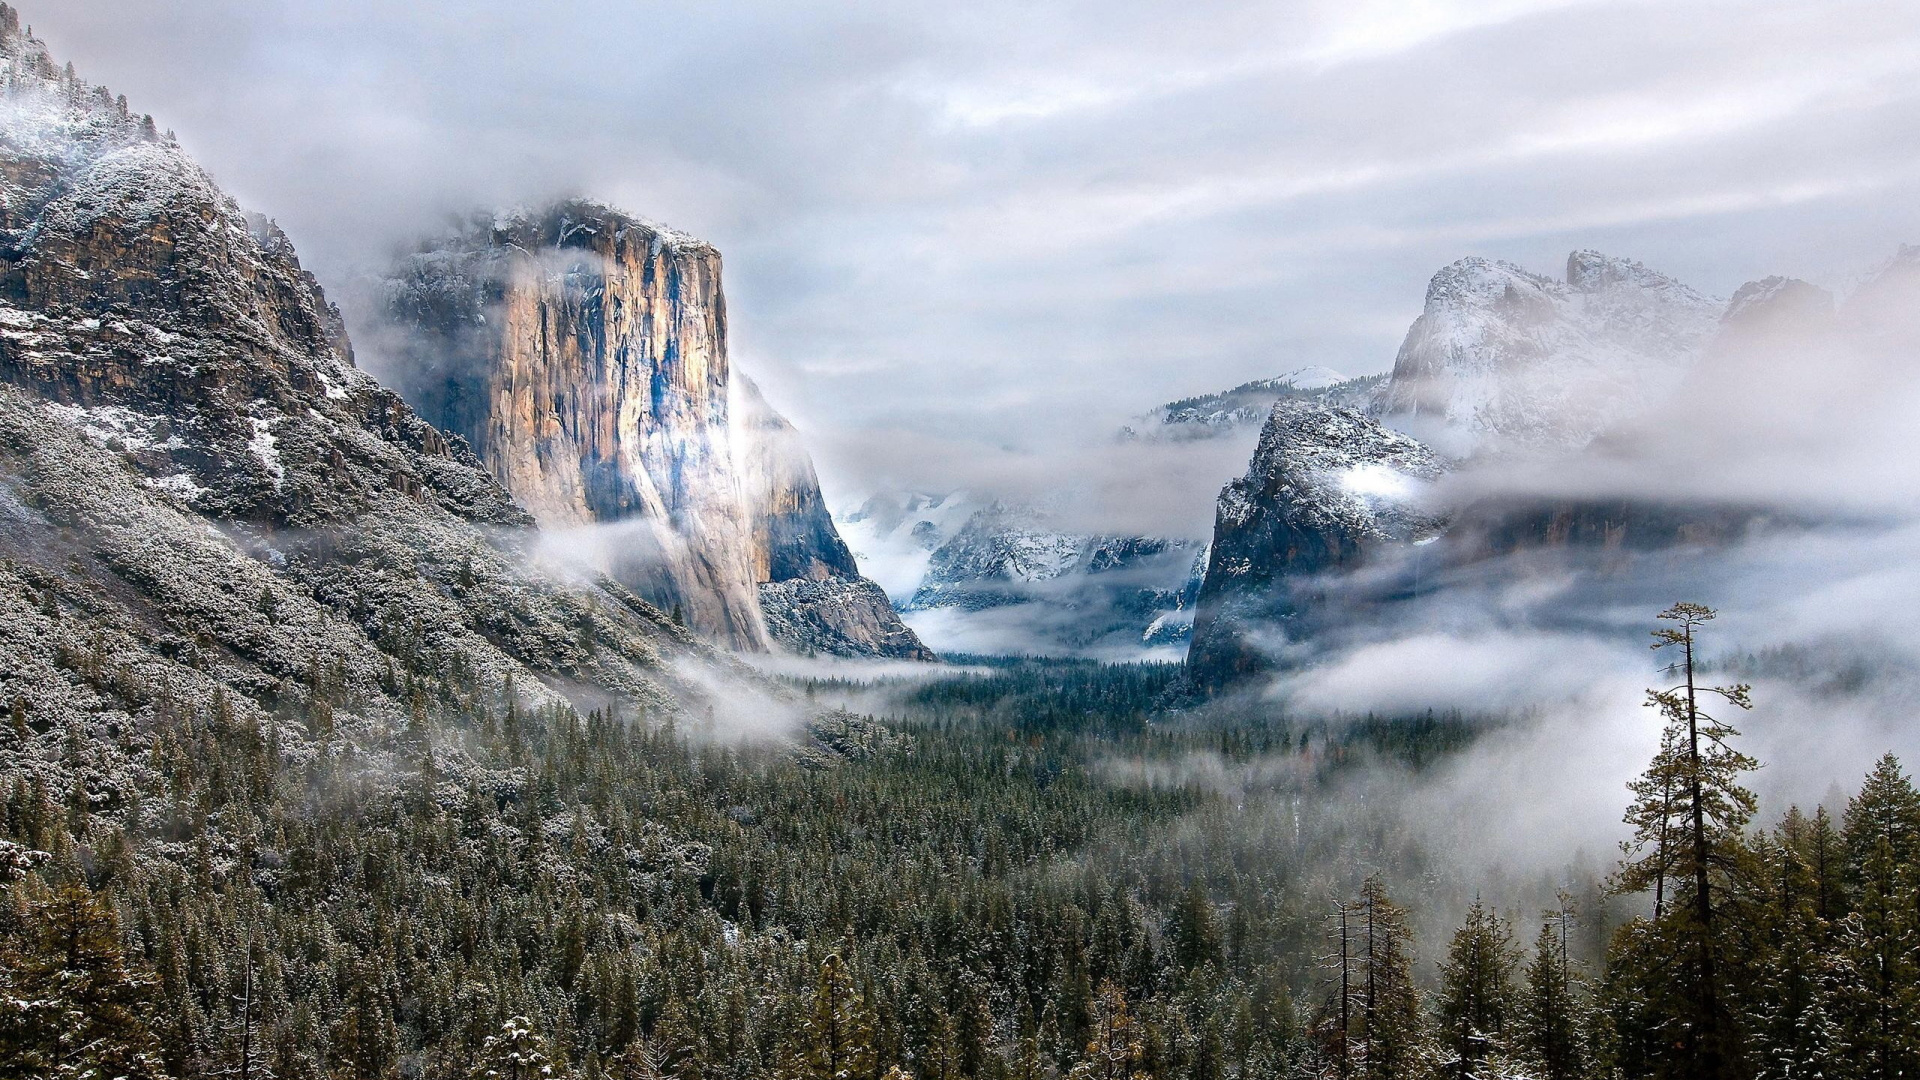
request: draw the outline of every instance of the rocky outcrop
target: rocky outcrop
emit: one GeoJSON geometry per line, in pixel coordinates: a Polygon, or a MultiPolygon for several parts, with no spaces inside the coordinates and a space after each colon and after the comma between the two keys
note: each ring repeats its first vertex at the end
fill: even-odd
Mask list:
{"type": "Polygon", "coordinates": [[[1658,405],[1676,390],[1715,333],[1724,305],[1640,264],[1585,250],[1569,255],[1565,282],[1532,273],[1512,264],[1472,256],[1440,270],[1429,283],[1423,312],[1410,327],[1375,407],[1387,421],[1457,458],[1481,454],[1562,452],[1579,449],[1607,430],[1658,405]]]}
{"type": "Polygon", "coordinates": [[[1364,409],[1386,379],[1380,375],[1353,378],[1320,366],[1308,366],[1278,376],[1247,382],[1225,391],[1193,396],[1161,405],[1122,430],[1122,439],[1185,441],[1216,438],[1244,431],[1256,436],[1277,401],[1303,399],[1364,409]]]}
{"type": "Polygon", "coordinates": [[[591,203],[572,201],[541,210],[474,219],[466,230],[438,240],[402,265],[389,288],[389,311],[409,333],[398,338],[401,386],[427,419],[462,437],[545,529],[570,530],[621,522],[606,569],[658,605],[680,610],[690,628],[732,647],[763,650],[769,641],[757,607],[749,527],[733,465],[728,414],[730,384],[719,254],[704,243],[591,203]]]}
{"type": "Polygon", "coordinates": [[[884,591],[875,583],[858,575],[817,579],[795,578],[762,584],[758,592],[770,632],[788,650],[805,655],[824,654],[877,658],[931,661],[937,658],[901,620],[884,591]]]}
{"type": "Polygon", "coordinates": [[[38,735],[6,751],[22,769],[87,737],[117,747],[159,709],[217,711],[246,726],[276,715],[285,752],[308,753],[340,731],[384,755],[394,733],[474,716],[506,699],[556,704],[574,694],[669,713],[700,692],[674,676],[668,659],[713,660],[654,607],[617,585],[560,582],[528,569],[529,517],[459,440],[450,440],[356,366],[340,318],[276,227],[242,212],[174,142],[112,95],[63,69],[0,8],[0,412],[0,699],[19,701],[38,735]]]}
{"type": "MultiPolygon", "coordinates": [[[[810,463],[792,430],[729,367],[719,252],[703,242],[595,203],[574,200],[543,209],[475,218],[465,228],[432,241],[401,264],[390,280],[387,298],[396,375],[423,415],[466,440],[494,474],[549,531],[576,531],[600,567],[659,606],[677,611],[697,633],[735,649],[761,651],[772,645],[759,590],[767,582],[858,578],[858,571],[824,508],[810,463]]],[[[877,642],[848,643],[847,652],[883,646],[877,642]]]]}
{"type": "Polygon", "coordinates": [[[793,426],[769,406],[753,381],[735,373],[733,411],[735,456],[752,540],[752,561],[761,611],[772,639],[792,652],[932,661],[936,657],[902,621],[880,586],[864,578],[827,509],[811,460],[793,426]]]}
{"type": "Polygon", "coordinates": [[[1294,400],[1274,406],[1246,475],[1229,483],[1220,496],[1210,556],[1199,598],[1189,661],[1190,679],[1203,690],[1218,690],[1271,666],[1288,641],[1303,636],[1336,605],[1335,594],[1355,582],[1351,575],[1391,553],[1402,553],[1436,538],[1447,524],[1443,510],[1434,503],[1433,485],[1450,466],[1431,449],[1353,409],[1294,400]]]}

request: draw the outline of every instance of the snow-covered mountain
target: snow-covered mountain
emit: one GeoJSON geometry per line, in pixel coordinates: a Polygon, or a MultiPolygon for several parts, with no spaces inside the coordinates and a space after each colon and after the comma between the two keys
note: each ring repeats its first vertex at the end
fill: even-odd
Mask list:
{"type": "Polygon", "coordinates": [[[996,500],[976,501],[965,492],[937,496],[881,494],[842,518],[844,532],[862,561],[887,588],[909,623],[938,650],[1123,655],[1185,643],[1199,581],[1199,544],[1185,540],[1137,536],[1093,535],[1067,528],[1049,510],[996,500]]]}
{"type": "MultiPolygon", "coordinates": [[[[731,667],[654,607],[619,585],[551,576],[534,567],[532,519],[459,439],[448,438],[357,366],[340,317],[274,224],[244,211],[174,142],[118,98],[62,68],[0,4],[0,417],[0,694],[29,725],[4,751],[7,766],[111,806],[135,805],[127,779],[149,769],[156,715],[202,716],[275,741],[271,752],[299,757],[338,752],[350,738],[373,775],[426,752],[425,727],[512,696],[525,705],[561,704],[575,688],[622,708],[670,715],[704,694],[680,673],[731,667]]],[[[433,767],[459,774],[464,756],[436,738],[433,767]]]]}
{"type": "Polygon", "coordinates": [[[1385,376],[1352,377],[1318,365],[1300,368],[1275,377],[1246,382],[1226,391],[1199,395],[1160,405],[1121,430],[1122,438],[1158,440],[1211,439],[1244,431],[1254,436],[1276,402],[1283,400],[1315,400],[1352,407],[1365,407],[1385,376]]]}
{"type": "Polygon", "coordinates": [[[906,603],[927,575],[933,552],[960,530],[980,506],[965,490],[941,494],[918,492],[883,492],[870,496],[858,508],[836,516],[840,530],[867,575],[899,603],[906,603]]]}
{"type": "Polygon", "coordinates": [[[812,464],[795,430],[730,368],[719,252],[703,242],[597,203],[573,199],[535,210],[473,215],[464,227],[431,240],[395,267],[387,286],[388,335],[403,389],[429,419],[463,438],[544,527],[578,534],[605,571],[664,608],[680,611],[694,630],[734,648],[763,651],[773,640],[797,650],[908,657],[928,655],[861,575],[824,506],[812,464]]]}
{"type": "MultiPolygon", "coordinates": [[[[1682,389],[1719,331],[1724,304],[1633,261],[1578,250],[1569,256],[1564,282],[1485,258],[1466,258],[1436,272],[1388,377],[1347,408],[1321,401],[1281,401],[1268,418],[1247,474],[1222,490],[1189,662],[1196,685],[1215,690],[1258,670],[1335,617],[1349,617],[1382,589],[1392,592],[1391,569],[1359,590],[1355,571],[1401,560],[1440,536],[1459,509],[1439,504],[1431,482],[1452,466],[1578,454],[1596,439],[1657,409],[1682,389]]],[[[1469,514],[1481,548],[1509,543],[1513,535],[1616,536],[1625,507],[1503,507],[1497,516],[1484,504],[1469,514]]],[[[1656,535],[1685,527],[1686,516],[1639,508],[1629,516],[1656,535]]]]}
{"type": "Polygon", "coordinates": [[[1446,527],[1446,510],[1435,499],[1434,484],[1451,466],[1446,459],[1418,441],[1352,408],[1293,400],[1274,406],[1246,474],[1228,484],[1221,495],[1189,656],[1191,677],[1202,688],[1219,688],[1265,665],[1268,655],[1308,631],[1337,575],[1354,571],[1382,552],[1428,543],[1446,527]]]}
{"type": "Polygon", "coordinates": [[[1533,453],[1576,450],[1614,426],[1657,405],[1676,390],[1713,335],[1726,304],[1633,261],[1577,250],[1568,257],[1564,282],[1504,262],[1470,256],[1439,271],[1429,283],[1423,312],[1410,327],[1375,407],[1390,424],[1426,440],[1456,459],[1483,453],[1533,453]]]}

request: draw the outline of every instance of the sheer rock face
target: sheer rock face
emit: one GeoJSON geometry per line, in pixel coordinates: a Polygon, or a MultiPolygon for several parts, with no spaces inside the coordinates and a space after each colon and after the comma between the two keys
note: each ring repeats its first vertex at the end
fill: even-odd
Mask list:
{"type": "Polygon", "coordinates": [[[749,525],[732,460],[728,411],[729,375],[719,254],[708,245],[589,203],[569,202],[542,211],[474,221],[470,229],[414,256],[395,278],[389,298],[394,315],[418,332],[404,339],[406,389],[428,419],[465,438],[493,473],[549,531],[622,523],[611,571],[662,607],[679,608],[693,630],[738,649],[764,650],[769,642],[756,603],[749,525]]]}
{"type": "Polygon", "coordinates": [[[1271,412],[1248,472],[1222,489],[1209,561],[1199,599],[1188,666],[1196,686],[1215,691],[1271,665],[1271,655],[1320,617],[1341,577],[1367,567],[1385,551],[1404,552],[1439,535],[1446,525],[1444,514],[1432,503],[1432,486],[1449,468],[1447,461],[1423,444],[1355,410],[1312,402],[1282,401],[1271,412]]]}
{"type": "Polygon", "coordinates": [[[860,577],[855,559],[843,541],[826,506],[814,468],[796,430],[766,402],[755,383],[743,376],[736,375],[734,385],[735,446],[752,539],[753,572],[758,582],[776,582],[860,577]]]}
{"type": "Polygon", "coordinates": [[[1429,284],[1423,312],[1410,328],[1375,407],[1392,425],[1414,433],[1457,458],[1476,454],[1578,450],[1601,433],[1663,401],[1675,391],[1714,334],[1724,305],[1640,264],[1583,250],[1570,254],[1563,282],[1502,262],[1473,256],[1438,271],[1429,284]]]}
{"type": "Polygon", "coordinates": [[[734,384],[734,446],[752,538],[752,559],[761,610],[773,640],[793,652],[932,661],[936,658],[897,614],[883,589],[861,575],[826,506],[811,460],[793,426],[769,406],[753,381],[736,373],[734,384]]]}
{"type": "MultiPolygon", "coordinates": [[[[736,649],[764,652],[772,644],[758,588],[767,581],[857,579],[858,571],[825,510],[812,466],[792,429],[729,366],[720,255],[708,244],[591,202],[569,201],[538,211],[477,219],[407,259],[390,280],[388,302],[404,388],[424,415],[467,441],[496,475],[549,531],[582,530],[581,545],[605,553],[605,569],[659,606],[678,610],[696,633],[736,649]]],[[[845,651],[866,652],[874,642],[851,642],[845,651]]],[[[888,611],[870,613],[875,623],[898,619],[888,611]]]]}
{"type": "Polygon", "coordinates": [[[526,514],[459,441],[448,439],[356,366],[339,317],[276,227],[243,213],[181,149],[112,95],[60,68],[0,5],[0,387],[0,695],[53,725],[132,731],[161,686],[181,707],[202,707],[220,692],[243,721],[284,704],[348,731],[402,731],[409,721],[408,685],[477,700],[514,685],[520,698],[557,703],[568,686],[592,687],[593,695],[670,711],[682,691],[664,657],[700,651],[658,611],[624,589],[563,584],[526,568],[526,514]],[[86,639],[116,679],[82,679],[58,662],[86,639]]]}

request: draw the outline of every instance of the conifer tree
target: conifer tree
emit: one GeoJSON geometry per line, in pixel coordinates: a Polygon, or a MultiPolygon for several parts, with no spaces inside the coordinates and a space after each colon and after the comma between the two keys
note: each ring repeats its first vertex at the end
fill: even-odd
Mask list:
{"type": "Polygon", "coordinates": [[[499,1031],[487,1037],[481,1048],[480,1058],[473,1071],[476,1080],[546,1080],[553,1075],[553,1064],[543,1039],[536,1033],[526,1016],[513,1016],[504,1021],[499,1031]]]}
{"type": "Polygon", "coordinates": [[[163,1075],[158,1049],[149,1027],[151,980],[129,968],[121,947],[118,922],[111,908],[82,884],[69,882],[30,906],[34,932],[21,948],[0,958],[0,995],[0,1076],[123,1077],[133,1080],[163,1075]]]}
{"type": "Polygon", "coordinates": [[[805,1042],[799,1068],[803,1080],[871,1080],[876,1074],[873,1019],[845,963],[837,953],[828,955],[821,965],[804,1032],[805,1042]]]}
{"type": "Polygon", "coordinates": [[[1920,1075],[1920,866],[1915,863],[1915,847],[1920,844],[1920,798],[1896,760],[1890,753],[1881,759],[1847,809],[1843,836],[1848,858],[1847,883],[1851,909],[1838,928],[1834,1006],[1840,1034],[1855,1075],[1873,1080],[1920,1075]]]}
{"type": "Polygon", "coordinates": [[[1131,1016],[1124,993],[1116,983],[1110,980],[1101,984],[1094,1002],[1092,1026],[1084,1055],[1068,1074],[1069,1080],[1144,1080],[1147,1075],[1143,1068],[1147,1051],[1138,1022],[1131,1016]]]}
{"type": "Polygon", "coordinates": [[[1574,912],[1564,894],[1561,906],[1542,922],[1532,958],[1526,969],[1520,1005],[1516,1011],[1516,1040],[1519,1060],[1536,1080],[1580,1080],[1593,1074],[1586,1009],[1575,980],[1569,945],[1574,912]]]}
{"type": "Polygon", "coordinates": [[[1379,877],[1368,878],[1356,906],[1359,1007],[1355,1019],[1359,1037],[1350,1040],[1359,1075],[1371,1080],[1402,1080],[1420,1065],[1424,1048],[1418,994],[1412,976],[1413,941],[1402,910],[1391,901],[1379,877]]]}
{"type": "Polygon", "coordinates": [[[1836,1056],[1838,1032],[1828,1006],[1830,994],[1829,961],[1822,948],[1828,936],[1824,920],[1819,916],[1820,886],[1805,858],[1812,825],[1797,808],[1791,808],[1773,834],[1756,837],[1753,843],[1754,887],[1758,902],[1749,906],[1748,936],[1756,952],[1748,966],[1752,975],[1739,987],[1745,1033],[1754,1074],[1760,1080],[1794,1080],[1801,1077],[1832,1075],[1841,1063],[1836,1056]]]}
{"type": "Polygon", "coordinates": [[[1742,874],[1743,830],[1755,808],[1754,796],[1739,783],[1758,763],[1731,745],[1738,731],[1704,711],[1700,698],[1714,696],[1739,709],[1751,708],[1748,685],[1704,686],[1696,679],[1698,630],[1717,615],[1710,607],[1679,602],[1658,617],[1675,625],[1654,630],[1655,649],[1678,648],[1680,657],[1671,668],[1681,680],[1669,688],[1648,691],[1647,702],[1664,720],[1663,749],[1640,780],[1631,786],[1635,799],[1625,819],[1635,830],[1615,883],[1618,892],[1633,893],[1667,884],[1676,891],[1672,903],[1656,913],[1651,928],[1622,928],[1639,960],[1621,957],[1630,981],[1613,984],[1653,1005],[1670,1043],[1653,1066],[1663,1075],[1713,1080],[1736,1076],[1741,1048],[1728,1000],[1729,966],[1724,937],[1724,909],[1742,874]]]}
{"type": "Polygon", "coordinates": [[[1205,891],[1198,881],[1191,881],[1183,892],[1174,913],[1172,932],[1175,959],[1183,968],[1191,970],[1207,963],[1220,964],[1224,959],[1222,935],[1214,908],[1205,891]]]}
{"type": "Polygon", "coordinates": [[[1507,1057],[1513,1008],[1512,974],[1517,962],[1508,925],[1476,899],[1451,941],[1446,959],[1440,965],[1441,982],[1438,995],[1438,1038],[1441,1044],[1441,1075],[1461,1080],[1484,1080],[1507,1057]]]}

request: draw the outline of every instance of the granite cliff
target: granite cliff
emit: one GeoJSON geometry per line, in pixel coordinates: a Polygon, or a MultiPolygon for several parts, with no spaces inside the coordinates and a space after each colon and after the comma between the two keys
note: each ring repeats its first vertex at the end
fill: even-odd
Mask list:
{"type": "MultiPolygon", "coordinates": [[[[792,429],[729,366],[720,255],[708,244],[595,203],[572,199],[535,211],[473,217],[463,228],[424,244],[391,274],[387,302],[395,376],[424,416],[462,438],[546,529],[576,536],[610,574],[663,608],[678,611],[694,632],[732,648],[762,652],[776,641],[763,608],[763,588],[797,580],[859,583],[858,571],[823,507],[811,464],[792,429]]],[[[768,589],[787,647],[897,657],[925,654],[894,614],[859,604],[872,590],[852,586],[835,590],[768,589]],[[818,632],[792,638],[798,625],[818,632]]]]}
{"type": "Polygon", "coordinates": [[[1448,462],[1425,445],[1353,409],[1313,402],[1283,401],[1273,407],[1246,475],[1227,484],[1220,497],[1209,559],[1200,592],[1188,660],[1191,680],[1202,690],[1218,690],[1269,665],[1272,657],[1325,621],[1331,608],[1350,606],[1356,599],[1349,587],[1358,572],[1434,539],[1446,528],[1445,510],[1435,502],[1434,484],[1451,468],[1448,462]]]}
{"type": "Polygon", "coordinates": [[[5,766],[87,790],[98,805],[117,806],[142,779],[156,715],[203,715],[296,757],[354,748],[377,770],[430,758],[444,776],[468,768],[457,726],[500,707],[553,706],[580,699],[673,716],[706,695],[682,670],[731,666],[634,593],[610,581],[557,580],[530,569],[531,519],[474,455],[357,367],[339,315],[274,224],[243,212],[174,141],[116,97],[59,66],[0,6],[0,519],[0,693],[28,729],[4,748],[5,766]]]}

